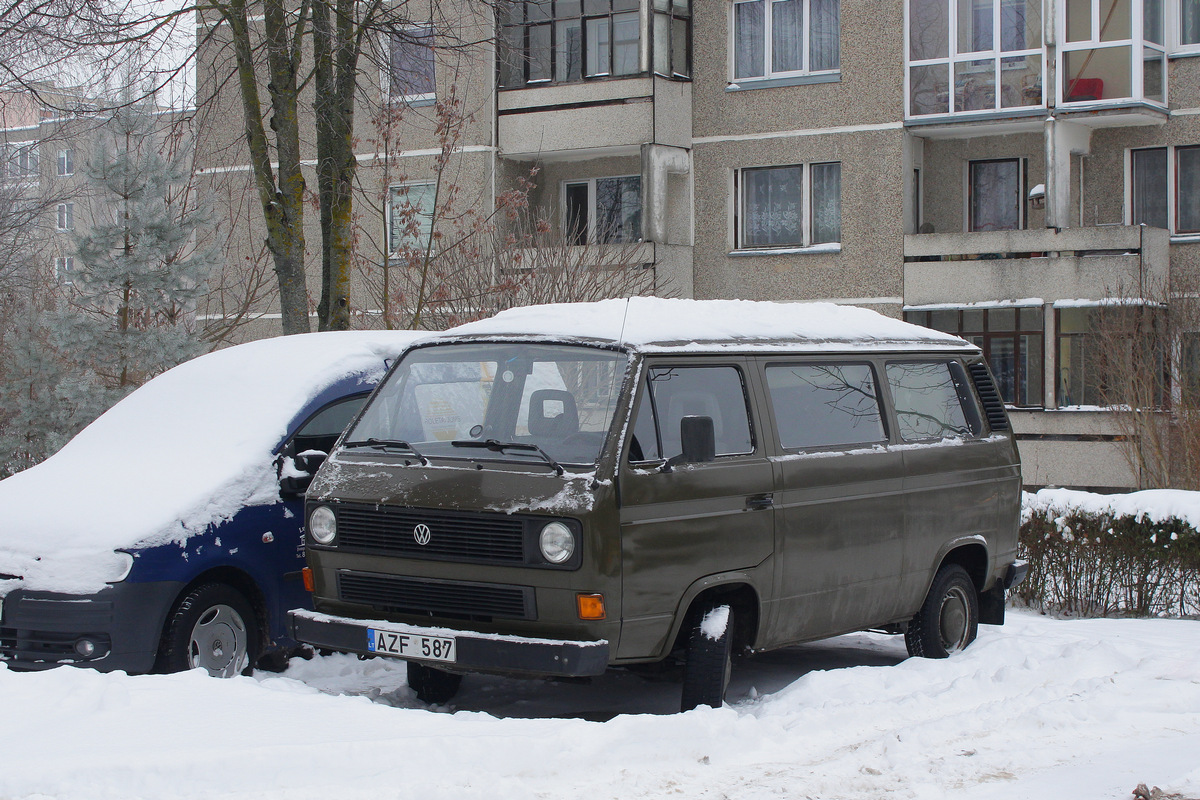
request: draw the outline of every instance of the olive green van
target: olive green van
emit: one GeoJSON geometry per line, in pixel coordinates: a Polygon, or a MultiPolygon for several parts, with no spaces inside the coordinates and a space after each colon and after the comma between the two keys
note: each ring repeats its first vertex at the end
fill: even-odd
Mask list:
{"type": "Polygon", "coordinates": [[[910,654],[942,658],[971,644],[979,623],[1003,624],[1005,591],[1024,577],[1025,565],[1016,559],[1020,482],[1019,458],[1004,408],[979,349],[960,339],[855,308],[835,305],[636,299],[514,309],[418,342],[396,364],[321,468],[307,494],[307,555],[316,611],[291,611],[294,637],[320,648],[405,659],[412,688],[427,703],[450,700],[466,671],[529,676],[593,676],[613,667],[683,660],[683,709],[723,702],[732,657],[869,628],[903,634],[910,654]]]}

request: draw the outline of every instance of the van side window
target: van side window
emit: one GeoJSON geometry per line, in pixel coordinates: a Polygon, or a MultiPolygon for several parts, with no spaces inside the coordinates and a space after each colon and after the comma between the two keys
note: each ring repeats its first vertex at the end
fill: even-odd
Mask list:
{"type": "MultiPolygon", "coordinates": [[[[681,454],[680,421],[684,416],[709,416],[713,421],[717,456],[750,453],[754,451],[745,390],[740,371],[733,367],[719,366],[715,367],[656,367],[649,370],[648,381],[658,422],[658,432],[661,445],[660,458],[669,458],[681,454]]],[[[645,453],[645,446],[638,427],[644,423],[639,419],[635,426],[635,433],[645,453]]],[[[641,414],[650,410],[643,403],[641,414]]]]}
{"type": "Polygon", "coordinates": [[[780,443],[783,448],[807,448],[874,443],[887,440],[880,412],[875,379],[871,367],[866,364],[814,364],[767,366],[766,375],[780,443]]]}
{"type": "Polygon", "coordinates": [[[891,362],[886,365],[887,377],[897,415],[900,437],[908,441],[969,436],[974,435],[962,405],[958,388],[952,376],[948,362],[891,362]]]}

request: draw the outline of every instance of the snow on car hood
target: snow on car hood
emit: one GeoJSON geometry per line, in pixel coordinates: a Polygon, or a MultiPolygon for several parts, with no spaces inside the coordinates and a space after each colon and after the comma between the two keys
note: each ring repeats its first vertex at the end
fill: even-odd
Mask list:
{"type": "Polygon", "coordinates": [[[172,369],[146,383],[93,422],[50,459],[0,482],[0,596],[16,586],[7,576],[23,576],[25,588],[83,593],[101,590],[121,558],[113,550],[143,542],[152,544],[184,540],[249,504],[270,503],[280,498],[272,455],[294,417],[332,383],[358,374],[366,384],[381,377],[385,359],[394,358],[408,343],[427,334],[405,331],[357,331],[290,336],[256,341],[201,356],[172,369]]]}

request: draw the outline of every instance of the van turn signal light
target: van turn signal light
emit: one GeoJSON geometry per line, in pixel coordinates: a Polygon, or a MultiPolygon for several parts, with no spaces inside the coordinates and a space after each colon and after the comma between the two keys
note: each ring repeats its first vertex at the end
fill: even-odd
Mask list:
{"type": "Polygon", "coordinates": [[[314,578],[312,570],[308,566],[301,569],[304,589],[310,593],[314,593],[314,578]]]}
{"type": "Polygon", "coordinates": [[[582,594],[577,594],[577,599],[578,615],[581,620],[602,620],[606,619],[606,615],[604,603],[604,599],[602,594],[582,594]]]}

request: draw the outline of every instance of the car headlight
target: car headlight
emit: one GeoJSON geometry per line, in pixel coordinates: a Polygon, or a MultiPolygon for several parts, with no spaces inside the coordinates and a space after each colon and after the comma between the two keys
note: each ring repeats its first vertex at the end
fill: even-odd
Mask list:
{"type": "Polygon", "coordinates": [[[542,556],[549,562],[553,564],[561,564],[567,561],[573,556],[576,546],[575,536],[569,527],[561,522],[551,522],[544,526],[540,534],[539,543],[542,556]]]}
{"type": "Polygon", "coordinates": [[[114,551],[111,559],[105,566],[107,573],[105,577],[106,582],[111,583],[117,583],[125,580],[132,569],[134,562],[134,558],[130,553],[122,551],[114,551]]]}
{"type": "Polygon", "coordinates": [[[337,531],[336,517],[332,509],[328,506],[323,505],[315,508],[309,517],[308,532],[316,543],[323,545],[329,545],[334,541],[337,531]]]}

